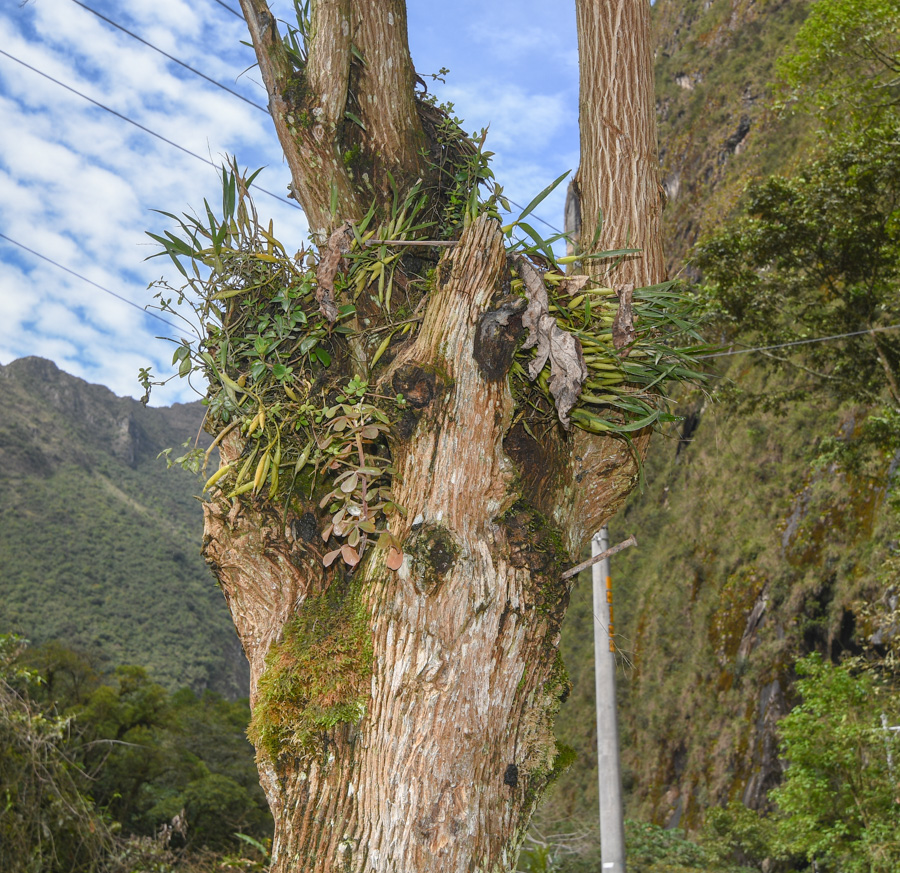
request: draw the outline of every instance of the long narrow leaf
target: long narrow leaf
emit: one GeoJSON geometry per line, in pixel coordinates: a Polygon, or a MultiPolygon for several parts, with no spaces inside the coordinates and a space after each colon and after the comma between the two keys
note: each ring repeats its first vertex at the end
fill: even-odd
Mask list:
{"type": "Polygon", "coordinates": [[[553,182],[532,199],[519,216],[515,223],[520,223],[522,219],[528,215],[570,174],[571,170],[568,170],[562,174],[553,182]]]}

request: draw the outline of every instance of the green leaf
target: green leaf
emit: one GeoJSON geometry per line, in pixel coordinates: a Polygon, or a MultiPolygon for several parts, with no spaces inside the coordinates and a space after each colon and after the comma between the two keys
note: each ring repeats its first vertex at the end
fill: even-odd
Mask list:
{"type": "Polygon", "coordinates": [[[571,170],[568,170],[557,178],[557,179],[544,189],[527,205],[514,224],[519,224],[523,218],[528,215],[570,174],[571,170]]]}
{"type": "Polygon", "coordinates": [[[555,262],[555,256],[548,242],[530,225],[523,222],[517,222],[519,227],[534,240],[537,248],[551,263],[555,262]]]}

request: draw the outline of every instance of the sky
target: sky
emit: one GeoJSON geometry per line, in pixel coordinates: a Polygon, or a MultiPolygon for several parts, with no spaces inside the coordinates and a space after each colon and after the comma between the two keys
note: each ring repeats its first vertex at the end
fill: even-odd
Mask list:
{"type": "MultiPolygon", "coordinates": [[[[179,337],[179,330],[143,311],[153,298],[150,282],[179,275],[163,258],[145,259],[158,250],[145,232],[162,233],[172,222],[153,210],[182,213],[221,203],[218,171],[212,165],[233,154],[243,168],[265,167],[255,184],[278,196],[256,193],[259,214],[274,221],[277,237],[299,248],[307,236],[305,217],[285,196],[290,178],[269,116],[251,103],[267,104],[243,21],[233,13],[238,0],[29,0],[25,3],[6,1],[0,16],[0,365],[30,354],[48,358],[66,372],[106,386],[121,396],[141,397],[138,369],[149,366],[157,378],[170,376],[173,346],[158,336],[179,337]],[[244,97],[240,99],[189,71],[93,14],[101,15],[244,97]],[[142,126],[144,130],[66,89],[70,88],[142,126]],[[39,258],[41,254],[96,285],[39,258]]],[[[447,83],[431,86],[442,101],[451,101],[469,133],[490,125],[488,147],[496,152],[493,169],[508,195],[522,205],[578,160],[577,104],[578,76],[574,4],[549,4],[535,0],[455,0],[451,3],[409,0],[409,38],[415,67],[424,76],[447,66],[447,83]]],[[[176,379],[153,392],[152,406],[197,399],[185,381],[176,379]]],[[[538,216],[556,227],[562,223],[564,184],[540,208],[538,216]]],[[[275,16],[290,21],[292,3],[272,0],[275,16]]]]}

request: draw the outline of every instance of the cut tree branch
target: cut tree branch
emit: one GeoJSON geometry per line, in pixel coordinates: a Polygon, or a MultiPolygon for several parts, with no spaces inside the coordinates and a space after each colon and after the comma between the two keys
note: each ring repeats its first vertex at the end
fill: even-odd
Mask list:
{"type": "Polygon", "coordinates": [[[561,575],[561,579],[566,580],[576,575],[582,571],[607,558],[627,548],[638,545],[635,536],[631,535],[628,539],[590,558],[566,571],[561,575]]]}

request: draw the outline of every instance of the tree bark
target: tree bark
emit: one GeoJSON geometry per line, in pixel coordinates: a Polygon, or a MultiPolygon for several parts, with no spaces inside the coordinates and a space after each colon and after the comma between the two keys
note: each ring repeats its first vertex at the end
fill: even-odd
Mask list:
{"type": "Polygon", "coordinates": [[[281,40],[277,24],[265,0],[240,0],[269,98],[269,109],[292,175],[293,194],[303,208],[314,236],[323,243],[332,229],[347,220],[361,219],[373,198],[381,204],[391,201],[390,172],[399,188],[407,190],[426,171],[421,153],[426,143],[414,93],[415,73],[409,53],[404,0],[382,0],[362,3],[349,0],[313,0],[306,68],[297,70],[281,40]]]}
{"type": "MultiPolygon", "coordinates": [[[[322,566],[322,534],[328,520],[315,498],[297,490],[278,503],[248,495],[229,499],[217,490],[205,507],[204,553],[219,580],[250,664],[258,765],[275,823],[272,871],[417,871],[512,870],[531,812],[563,762],[553,736],[553,718],[569,688],[557,649],[572,582],[560,578],[637,482],[637,455],[644,454],[649,433],[635,434],[633,443],[550,426],[536,437],[517,424],[507,371],[524,328],[507,295],[510,268],[498,222],[483,215],[469,224],[456,245],[445,250],[422,304],[422,321],[413,339],[397,345],[393,358],[368,374],[382,396],[404,395],[409,406],[389,434],[395,500],[407,512],[391,516],[390,529],[405,553],[398,571],[388,569],[386,549],[370,547],[357,567],[322,566]],[[487,337],[499,313],[508,327],[498,342],[487,337]],[[281,727],[267,733],[269,717],[281,727]]],[[[305,70],[296,71],[287,57],[264,0],[241,0],[299,199],[319,236],[366,211],[366,193],[388,202],[387,170],[403,193],[424,175],[422,111],[415,101],[403,2],[313,1],[313,34],[305,70]],[[367,181],[342,156],[354,144],[366,155],[367,181]],[[363,126],[345,120],[348,98],[363,126]],[[351,46],[363,53],[365,66],[356,66],[351,46]],[[312,123],[298,126],[301,110],[312,123]]],[[[637,14],[644,0],[629,0],[605,30],[605,4],[594,4],[590,21],[579,3],[582,50],[587,58],[620,58],[602,69],[626,77],[624,84],[582,101],[582,154],[606,149],[600,164],[586,158],[579,173],[586,227],[597,213],[601,172],[608,220],[600,245],[620,245],[618,233],[645,249],[622,270],[627,280],[658,279],[662,261],[655,232],[650,139],[636,128],[651,117],[648,17],[637,14]],[[623,21],[638,29],[628,35],[632,60],[622,66],[623,21]],[[648,64],[643,72],[627,68],[631,62],[648,64]],[[587,44],[593,39],[612,41],[601,48],[587,44]]],[[[235,429],[220,442],[222,464],[237,461],[247,442],[235,429]]]]}
{"type": "MultiPolygon", "coordinates": [[[[637,287],[652,285],[666,279],[659,224],[665,196],[659,180],[657,132],[650,33],[650,2],[643,0],[575,0],[580,68],[581,163],[576,178],[582,217],[581,243],[586,251],[606,251],[627,248],[640,249],[640,254],[627,257],[614,273],[616,284],[632,283],[637,287]],[[591,245],[598,221],[602,216],[602,230],[596,243],[591,245]]],[[[590,269],[603,269],[596,263],[590,269]]]]}

